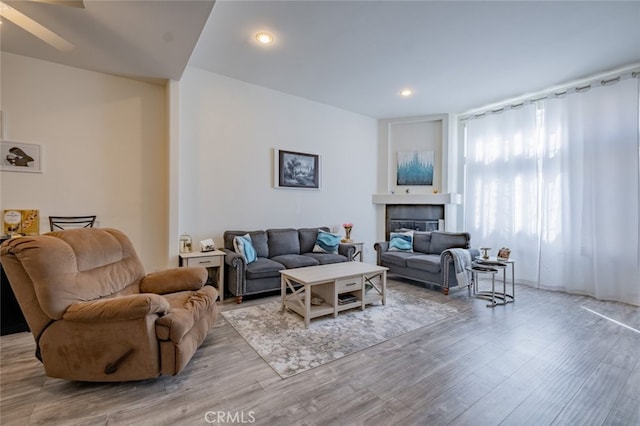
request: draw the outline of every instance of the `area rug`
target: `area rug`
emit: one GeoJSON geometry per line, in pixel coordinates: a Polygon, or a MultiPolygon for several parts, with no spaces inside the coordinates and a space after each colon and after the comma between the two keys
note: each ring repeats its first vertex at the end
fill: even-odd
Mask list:
{"type": "Polygon", "coordinates": [[[274,371],[283,378],[289,377],[357,352],[406,333],[456,315],[466,308],[466,304],[440,303],[428,299],[425,295],[430,291],[413,285],[390,281],[387,287],[387,300],[384,306],[380,302],[368,306],[365,310],[355,309],[339,313],[336,319],[332,315],[312,319],[309,328],[305,328],[304,319],[292,311],[281,312],[280,300],[238,309],[222,312],[223,316],[274,371]]]}

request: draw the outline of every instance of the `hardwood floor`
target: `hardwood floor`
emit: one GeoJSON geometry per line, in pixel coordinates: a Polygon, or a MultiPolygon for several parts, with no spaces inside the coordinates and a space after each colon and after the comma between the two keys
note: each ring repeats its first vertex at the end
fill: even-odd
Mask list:
{"type": "MultiPolygon", "coordinates": [[[[33,355],[35,344],[29,332],[0,337],[0,424],[5,425],[193,425],[220,424],[297,425],[601,425],[640,425],[640,308],[632,306],[516,285],[516,303],[491,309],[485,307],[486,301],[467,298],[466,290],[455,291],[446,297],[436,290],[424,289],[424,296],[441,303],[468,303],[469,309],[453,318],[420,329],[288,379],[281,379],[222,317],[187,368],[178,376],[140,382],[107,384],[69,382],[45,377],[41,366],[33,355]],[[627,326],[622,325],[590,312],[594,311],[627,326]]],[[[238,308],[230,299],[221,306],[222,310],[238,308]]],[[[245,303],[262,303],[264,299],[245,303]]]]}

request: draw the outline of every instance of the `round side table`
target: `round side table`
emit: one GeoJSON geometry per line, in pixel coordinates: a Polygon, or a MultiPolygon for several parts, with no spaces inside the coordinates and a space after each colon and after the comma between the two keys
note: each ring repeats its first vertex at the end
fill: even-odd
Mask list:
{"type": "Polygon", "coordinates": [[[475,265],[465,267],[467,271],[471,272],[472,276],[473,297],[490,301],[490,303],[485,306],[493,308],[498,305],[503,305],[507,302],[497,302],[496,298],[503,298],[504,301],[504,295],[495,291],[495,275],[499,272],[499,268],[486,266],[475,265]],[[478,276],[481,274],[489,274],[491,277],[491,291],[480,291],[478,287],[478,276]]]}
{"type": "Polygon", "coordinates": [[[478,255],[473,261],[474,265],[491,268],[496,267],[494,268],[502,269],[503,273],[503,289],[502,296],[504,296],[505,303],[510,303],[515,301],[515,260],[512,258],[504,259],[493,256],[485,259],[478,255]],[[511,283],[512,291],[509,295],[506,290],[507,278],[507,267],[511,267],[511,283]]]}

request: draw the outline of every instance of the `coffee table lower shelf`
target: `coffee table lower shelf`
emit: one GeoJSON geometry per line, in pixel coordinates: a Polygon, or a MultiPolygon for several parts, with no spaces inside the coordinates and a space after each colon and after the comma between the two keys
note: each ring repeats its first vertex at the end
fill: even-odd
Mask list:
{"type": "Polygon", "coordinates": [[[334,318],[342,311],[357,308],[364,310],[366,305],[378,302],[386,303],[386,274],[387,268],[356,262],[343,263],[292,269],[281,271],[281,291],[282,311],[288,309],[296,313],[304,318],[306,327],[308,327],[311,319],[333,314],[334,318]],[[356,300],[352,302],[343,304],[338,303],[338,296],[345,293],[355,296],[356,300]],[[311,304],[312,297],[321,298],[324,302],[318,305],[311,304]]]}

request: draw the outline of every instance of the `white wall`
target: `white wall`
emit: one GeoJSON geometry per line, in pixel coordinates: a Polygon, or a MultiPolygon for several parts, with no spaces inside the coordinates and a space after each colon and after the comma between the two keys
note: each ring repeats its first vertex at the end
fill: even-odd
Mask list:
{"type": "Polygon", "coordinates": [[[42,144],[44,172],[40,174],[0,171],[0,209],[39,209],[41,218],[40,233],[49,232],[48,215],[97,214],[100,227],[113,227],[124,231],[131,239],[147,270],[155,270],[167,265],[167,194],[168,180],[167,105],[165,87],[61,65],[2,52],[1,57],[1,109],[4,115],[5,138],[11,141],[42,144]]]}
{"type": "Polygon", "coordinates": [[[375,240],[375,210],[370,199],[376,188],[377,158],[377,123],[374,119],[218,75],[189,66],[180,81],[179,216],[179,232],[190,233],[195,242],[205,238],[213,238],[217,246],[222,246],[223,231],[233,229],[250,230],[285,227],[329,226],[334,231],[344,232],[340,225],[348,220],[354,223],[352,239],[365,242],[365,259],[375,263],[373,247],[375,240]],[[277,189],[273,187],[273,148],[321,155],[321,190],[277,189]]]}
{"type": "MultiPolygon", "coordinates": [[[[398,194],[403,194],[407,189],[414,194],[429,194],[436,190],[441,193],[462,193],[459,177],[462,172],[458,170],[460,166],[463,153],[457,144],[456,120],[452,121],[449,114],[430,115],[381,119],[378,123],[378,164],[377,193],[387,194],[393,191],[398,194]],[[434,151],[434,178],[433,185],[417,186],[396,186],[397,151],[434,151]]],[[[445,231],[458,231],[462,230],[461,205],[446,204],[445,209],[445,231]]],[[[376,212],[378,238],[383,238],[385,229],[385,205],[378,205],[376,212]]]]}

